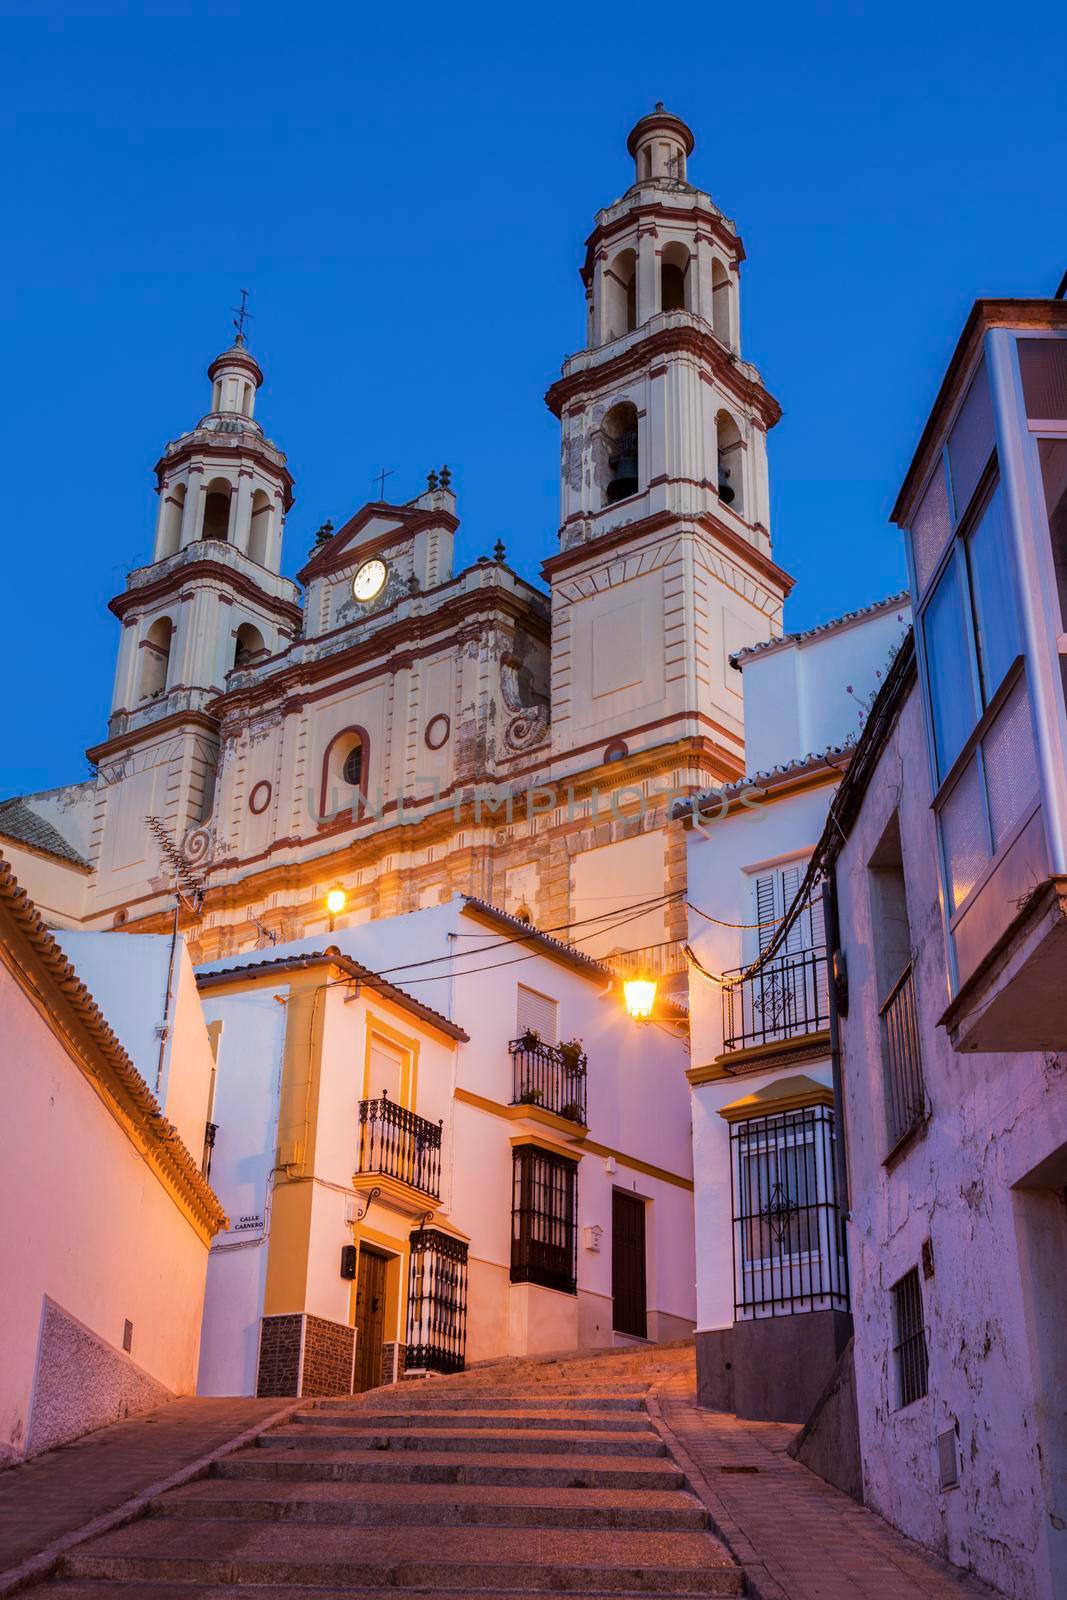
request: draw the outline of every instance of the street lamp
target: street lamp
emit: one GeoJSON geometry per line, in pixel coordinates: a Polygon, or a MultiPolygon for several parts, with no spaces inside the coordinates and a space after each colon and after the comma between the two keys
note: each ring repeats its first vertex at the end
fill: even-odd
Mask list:
{"type": "Polygon", "coordinates": [[[326,908],[329,914],[329,932],[334,932],[334,919],[344,911],[347,903],[347,893],[340,884],[335,884],[328,892],[326,898],[326,908]]]}
{"type": "Polygon", "coordinates": [[[638,1022],[646,1022],[650,1019],[655,1000],[657,987],[655,980],[639,977],[625,979],[623,986],[626,1008],[629,1015],[638,1022]]]}

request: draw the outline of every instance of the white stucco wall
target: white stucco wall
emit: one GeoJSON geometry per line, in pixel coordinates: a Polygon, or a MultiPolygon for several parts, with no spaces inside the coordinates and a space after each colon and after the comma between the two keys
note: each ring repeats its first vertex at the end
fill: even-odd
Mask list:
{"type": "Polygon", "coordinates": [[[108,1396],[123,1391],[162,1398],[153,1385],[178,1394],[194,1391],[207,1248],[94,1089],[4,966],[0,965],[0,1102],[5,1126],[15,1131],[0,1169],[0,1212],[9,1222],[0,1232],[0,1279],[4,1286],[4,1315],[0,1320],[0,1455],[20,1456],[34,1435],[35,1382],[40,1403],[46,1394],[54,1430],[58,1413],[66,1416],[67,1437],[118,1414],[107,1414],[108,1396]],[[45,1296],[84,1327],[86,1348],[99,1340],[94,1364],[73,1374],[37,1371],[45,1296]],[[125,1319],[134,1324],[130,1357],[121,1351],[125,1319]],[[56,1393],[57,1381],[66,1386],[67,1400],[56,1393]]]}
{"type": "Polygon", "coordinates": [[[938,1021],[948,996],[926,749],[917,691],[913,689],[882,753],[837,868],[851,1000],[842,1031],[851,1203],[850,1241],[857,1394],[866,1494],[872,1507],[910,1535],[978,1573],[1015,1600],[1050,1600],[1067,1592],[1067,1435],[1062,1413],[1067,1374],[1062,1312],[1067,1300],[1067,1231],[1061,1195],[1067,1176],[1067,1061],[1053,1054],[956,1054],[938,1021]],[[875,959],[879,931],[872,909],[867,865],[896,807],[899,817],[929,1122],[887,1170],[888,1143],[875,959]],[[932,1240],[934,1276],[920,1278],[929,1356],[929,1393],[903,1409],[896,1409],[892,1285],[919,1263],[925,1238],[932,1240]],[[960,1486],[943,1492],[938,1487],[937,1435],[958,1428],[960,1486]]]}

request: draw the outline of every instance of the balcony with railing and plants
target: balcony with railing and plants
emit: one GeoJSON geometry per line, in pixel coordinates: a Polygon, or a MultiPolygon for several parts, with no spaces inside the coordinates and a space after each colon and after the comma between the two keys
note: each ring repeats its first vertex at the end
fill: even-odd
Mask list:
{"type": "Polygon", "coordinates": [[[723,1053],[768,1049],[805,1041],[824,1032],[829,1026],[829,991],[826,949],[821,946],[776,955],[763,965],[753,964],[722,974],[723,1053]]]}
{"type": "Polygon", "coordinates": [[[440,1199],[442,1124],[432,1122],[397,1104],[384,1093],[379,1098],[361,1101],[357,1176],[382,1178],[435,1200],[440,1199]]]}
{"type": "Polygon", "coordinates": [[[512,1104],[535,1107],[555,1114],[578,1125],[585,1126],[587,1115],[587,1059],[579,1039],[556,1045],[545,1042],[535,1030],[527,1030],[523,1035],[511,1041],[509,1048],[513,1065],[513,1085],[512,1104]]]}

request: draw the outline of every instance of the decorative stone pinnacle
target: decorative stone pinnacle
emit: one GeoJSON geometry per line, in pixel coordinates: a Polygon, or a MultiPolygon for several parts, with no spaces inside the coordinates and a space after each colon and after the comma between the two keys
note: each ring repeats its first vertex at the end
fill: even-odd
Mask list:
{"type": "Polygon", "coordinates": [[[494,559],[498,562],[503,562],[506,553],[505,546],[502,540],[498,538],[494,546],[494,559]]]}

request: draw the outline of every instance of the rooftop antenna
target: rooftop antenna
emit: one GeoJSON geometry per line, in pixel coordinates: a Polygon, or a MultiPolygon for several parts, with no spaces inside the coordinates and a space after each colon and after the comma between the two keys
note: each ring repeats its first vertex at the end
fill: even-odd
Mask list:
{"type": "Polygon", "coordinates": [[[1067,272],[1064,272],[1054,296],[1055,299],[1062,300],[1067,294],[1067,272]]]}
{"type": "Polygon", "coordinates": [[[235,313],[233,324],[236,331],[236,342],[239,346],[244,344],[245,321],[254,320],[252,315],[247,309],[247,301],[249,293],[248,289],[240,289],[241,303],[239,307],[230,308],[235,313]]]}
{"type": "Polygon", "coordinates": [[[383,469],[373,475],[371,481],[379,483],[379,492],[378,497],[380,503],[384,498],[384,489],[385,481],[387,477],[395,474],[395,469],[383,469]]]}

